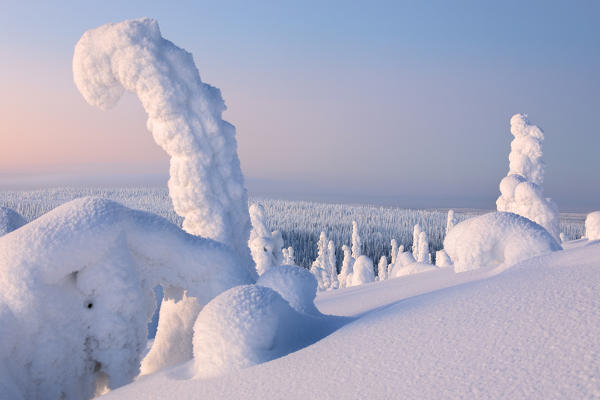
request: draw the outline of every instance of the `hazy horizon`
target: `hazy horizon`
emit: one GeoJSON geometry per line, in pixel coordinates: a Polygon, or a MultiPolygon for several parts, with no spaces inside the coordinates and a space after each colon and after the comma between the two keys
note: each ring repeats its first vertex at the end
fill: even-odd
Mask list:
{"type": "Polygon", "coordinates": [[[459,207],[494,208],[500,180],[507,174],[510,145],[509,120],[512,114],[524,112],[545,131],[544,158],[546,164],[545,195],[555,200],[561,210],[590,210],[600,208],[600,166],[597,158],[600,96],[600,28],[595,21],[600,5],[594,2],[506,2],[491,4],[464,1],[424,3],[390,2],[348,4],[341,2],[291,4],[277,3],[181,4],[177,7],[158,4],[105,2],[102,7],[75,2],[59,7],[41,2],[7,2],[0,18],[0,31],[6,39],[0,47],[7,56],[0,72],[2,123],[0,127],[0,187],[61,186],[67,184],[165,184],[169,157],[155,144],[145,126],[145,113],[135,97],[127,94],[114,109],[105,112],[87,105],[73,84],[71,66],[73,46],[85,30],[110,22],[146,16],[158,19],[164,37],[192,52],[203,80],[221,89],[228,108],[223,117],[236,126],[240,158],[250,191],[290,197],[367,198],[391,199],[409,207],[459,207]]]}

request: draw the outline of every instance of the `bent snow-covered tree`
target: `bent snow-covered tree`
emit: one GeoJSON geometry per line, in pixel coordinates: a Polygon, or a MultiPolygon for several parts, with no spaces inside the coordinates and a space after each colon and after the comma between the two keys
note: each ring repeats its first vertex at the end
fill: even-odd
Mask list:
{"type": "Polygon", "coordinates": [[[560,228],[558,208],[552,200],[544,197],[542,185],[544,176],[544,164],[542,160],[542,144],[544,140],[544,135],[541,129],[535,125],[531,125],[524,114],[516,114],[511,119],[511,132],[514,138],[511,144],[511,151],[509,157],[509,171],[507,175],[500,183],[500,190],[501,194],[496,203],[498,211],[513,212],[529,219],[544,227],[556,240],[560,242],[560,228]]]}
{"type": "Polygon", "coordinates": [[[184,292],[204,303],[231,287],[252,282],[253,278],[240,262],[239,256],[227,246],[213,240],[190,235],[164,219],[153,214],[129,209],[112,201],[95,198],[81,198],[65,204],[12,232],[0,238],[0,394],[12,399],[86,399],[107,387],[113,389],[131,382],[140,371],[140,360],[145,350],[147,338],[147,325],[157,307],[152,288],[162,284],[167,296],[182,296],[184,292]]]}
{"type": "MultiPolygon", "coordinates": [[[[223,120],[221,115],[226,108],[219,89],[202,82],[191,54],[162,37],[156,20],[145,18],[109,24],[85,32],[75,47],[73,61],[73,73],[75,84],[87,102],[106,110],[115,105],[125,90],[135,93],[141,102],[148,116],[147,125],[155,140],[170,156],[170,168],[169,191],[175,211],[184,218],[183,227],[189,233],[213,239],[231,246],[251,275],[257,276],[248,246],[250,223],[246,191],[238,157],[234,126],[223,120]]],[[[143,367],[145,373],[192,358],[192,344],[191,339],[193,323],[203,305],[192,298],[185,298],[176,304],[166,301],[162,304],[156,340],[147,358],[153,361],[143,367]],[[173,325],[168,320],[181,320],[181,324],[173,325]]],[[[216,271],[221,267],[214,264],[216,271]]]]}

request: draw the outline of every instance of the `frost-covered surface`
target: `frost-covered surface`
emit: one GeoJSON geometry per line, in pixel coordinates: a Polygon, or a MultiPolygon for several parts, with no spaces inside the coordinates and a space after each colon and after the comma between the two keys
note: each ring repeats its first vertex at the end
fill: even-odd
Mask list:
{"type": "Polygon", "coordinates": [[[139,373],[140,359],[146,347],[147,324],[156,307],[152,287],[163,285],[166,296],[181,296],[184,292],[204,303],[230,287],[251,282],[253,278],[230,248],[212,240],[189,235],[173,224],[153,214],[129,209],[112,201],[95,198],[81,198],[61,206],[28,224],[0,238],[0,364],[5,371],[0,376],[0,391],[10,386],[28,399],[47,398],[85,399],[94,394],[97,386],[115,388],[130,382],[139,373]]]}
{"type": "Polygon", "coordinates": [[[256,285],[246,285],[233,288],[223,293],[206,305],[199,315],[194,327],[194,376],[200,378],[213,377],[245,368],[277,358],[312,344],[338,328],[346,320],[336,317],[328,317],[316,313],[306,314],[295,309],[276,291],[267,287],[256,285]]]}
{"type": "Polygon", "coordinates": [[[454,265],[455,272],[462,272],[484,266],[495,266],[500,265],[509,266],[523,260],[561,249],[560,245],[544,228],[528,219],[516,214],[503,212],[495,212],[466,220],[453,227],[444,241],[444,248],[454,265]]]}
{"type": "Polygon", "coordinates": [[[586,218],[585,222],[585,226],[586,238],[589,240],[600,240],[600,211],[594,211],[596,212],[589,213],[586,218]]]}
{"type": "Polygon", "coordinates": [[[270,268],[282,264],[283,260],[283,255],[282,250],[283,244],[283,240],[279,231],[270,231],[266,228],[265,224],[264,207],[259,204],[251,204],[249,210],[252,226],[250,237],[248,244],[251,252],[252,257],[256,265],[257,274],[261,275],[270,268]]]}
{"type": "Polygon", "coordinates": [[[191,54],[162,38],[157,21],[146,18],[109,24],[85,32],[75,47],[73,62],[74,80],[79,90],[88,103],[106,109],[115,106],[125,89],[136,94],[148,115],[147,126],[158,145],[171,156],[170,167],[169,191],[175,211],[184,218],[183,227],[188,232],[229,244],[239,253],[242,259],[251,262],[247,246],[250,228],[246,191],[238,157],[234,126],[223,120],[221,114],[226,108],[219,89],[202,82],[191,54]]]}
{"type": "Polygon", "coordinates": [[[501,195],[497,200],[497,210],[516,213],[530,219],[542,226],[559,242],[560,224],[558,208],[552,200],[544,197],[542,185],[544,176],[544,164],[542,160],[542,144],[544,137],[542,130],[536,126],[530,124],[525,115],[516,113],[511,119],[511,132],[515,139],[511,143],[511,151],[509,155],[509,171],[506,177],[501,180],[500,187],[501,195]]]}
{"type": "Polygon", "coordinates": [[[2,236],[10,232],[11,232],[25,224],[26,222],[24,218],[14,210],[7,207],[0,207],[0,236],[2,236]]]}
{"type": "Polygon", "coordinates": [[[288,398],[302,399],[366,398],[371,399],[408,398],[428,399],[451,398],[489,398],[538,399],[595,398],[600,395],[600,343],[597,339],[600,323],[597,313],[600,305],[597,288],[600,284],[600,245],[596,244],[555,253],[525,261],[497,275],[493,269],[485,268],[458,274],[446,269],[319,294],[316,303],[322,312],[361,317],[313,345],[274,361],[209,380],[183,380],[162,372],[108,394],[107,399],[209,398],[214,399],[242,398],[259,400],[288,398]]]}

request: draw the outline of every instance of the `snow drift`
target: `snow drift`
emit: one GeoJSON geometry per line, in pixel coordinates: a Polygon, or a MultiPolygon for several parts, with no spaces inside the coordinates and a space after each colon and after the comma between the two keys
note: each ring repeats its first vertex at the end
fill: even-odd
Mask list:
{"type": "Polygon", "coordinates": [[[516,114],[511,119],[511,132],[515,139],[511,143],[511,151],[509,155],[509,171],[506,177],[501,180],[500,187],[501,196],[497,199],[497,211],[512,212],[526,217],[542,226],[553,236],[555,240],[559,241],[560,227],[558,208],[552,200],[544,197],[542,186],[544,174],[544,164],[542,160],[542,143],[544,139],[544,135],[541,129],[535,125],[531,125],[524,114],[516,114]]]}
{"type": "Polygon", "coordinates": [[[463,272],[484,266],[491,267],[500,265],[509,266],[523,260],[561,249],[560,245],[544,228],[528,219],[516,214],[503,212],[496,212],[465,220],[453,227],[444,240],[444,248],[454,265],[455,272],[463,272]]]}
{"type": "Polygon", "coordinates": [[[22,216],[12,209],[7,207],[0,207],[0,237],[22,226],[26,223],[25,219],[22,216]]]}
{"type": "Polygon", "coordinates": [[[132,210],[112,201],[95,198],[81,198],[65,204],[22,227],[0,238],[0,335],[0,388],[28,399],[88,399],[104,387],[115,388],[130,382],[139,373],[140,361],[146,346],[147,324],[156,306],[152,288],[161,284],[165,289],[165,297],[193,296],[204,304],[230,287],[251,282],[252,278],[235,252],[218,242],[190,235],[162,218],[150,213],[132,210]]]}

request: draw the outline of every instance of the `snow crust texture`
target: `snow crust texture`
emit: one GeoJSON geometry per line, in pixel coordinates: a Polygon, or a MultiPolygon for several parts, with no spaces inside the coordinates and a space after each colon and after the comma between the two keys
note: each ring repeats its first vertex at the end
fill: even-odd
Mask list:
{"type": "Polygon", "coordinates": [[[12,232],[0,237],[0,369],[0,389],[12,394],[6,398],[45,399],[86,399],[107,387],[113,389],[132,381],[139,371],[141,358],[146,346],[147,325],[156,307],[152,287],[163,285],[166,296],[193,296],[204,304],[231,287],[252,282],[252,278],[235,252],[228,247],[215,241],[190,235],[164,219],[153,214],[129,209],[112,201],[95,198],[81,198],[65,204],[12,232]]]}
{"type": "Polygon", "coordinates": [[[501,180],[500,187],[501,196],[496,201],[498,211],[512,212],[526,217],[544,227],[558,242],[560,233],[559,213],[556,204],[550,199],[544,197],[542,186],[544,174],[544,164],[542,160],[542,143],[544,139],[544,134],[540,128],[529,123],[525,115],[516,113],[511,119],[511,132],[515,139],[511,143],[511,151],[509,155],[509,171],[506,177],[501,180]]]}
{"type": "Polygon", "coordinates": [[[454,265],[455,272],[462,272],[483,267],[492,267],[500,265],[509,266],[526,259],[561,249],[557,241],[541,226],[528,219],[516,214],[503,212],[495,212],[466,220],[453,227],[444,240],[444,249],[454,265]]]}
{"type": "Polygon", "coordinates": [[[141,102],[148,116],[147,125],[155,140],[171,157],[169,189],[175,211],[184,218],[183,227],[187,232],[216,240],[232,246],[248,266],[253,268],[248,248],[250,225],[246,191],[238,157],[234,126],[223,120],[221,114],[226,109],[220,90],[202,82],[191,54],[162,38],[157,21],[146,18],[108,24],[85,32],[75,47],[73,62],[73,77],[79,90],[88,103],[106,109],[114,106],[125,90],[135,93],[141,102]]]}
{"type": "Polygon", "coordinates": [[[595,240],[600,240],[600,211],[594,211],[596,212],[589,213],[586,218],[585,223],[585,234],[588,240],[592,241],[595,240]]]}
{"type": "Polygon", "coordinates": [[[22,226],[26,223],[25,219],[19,214],[15,211],[10,208],[6,207],[0,207],[0,237],[22,226]]]}

